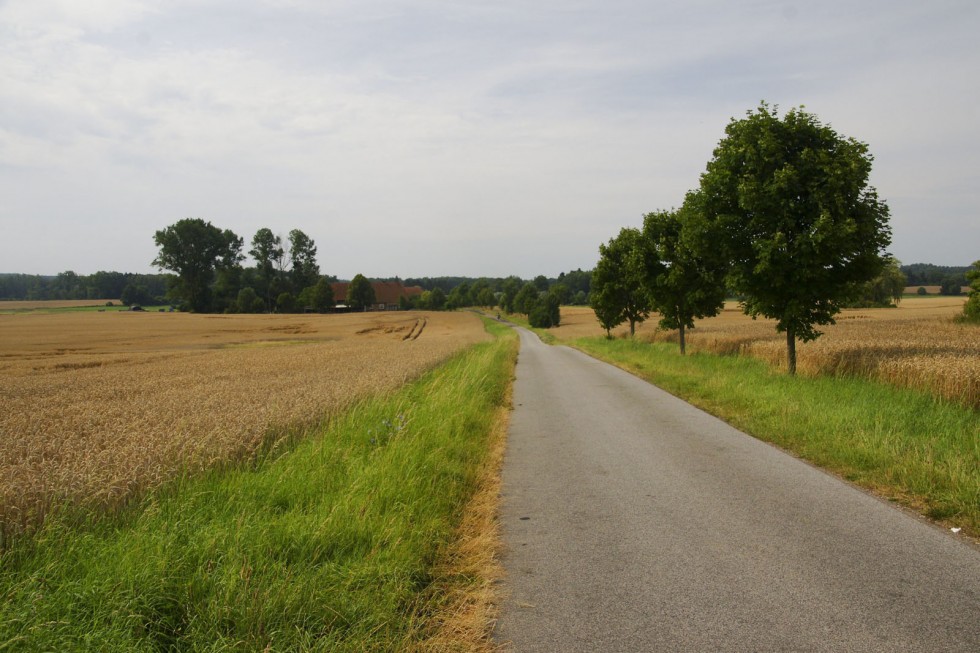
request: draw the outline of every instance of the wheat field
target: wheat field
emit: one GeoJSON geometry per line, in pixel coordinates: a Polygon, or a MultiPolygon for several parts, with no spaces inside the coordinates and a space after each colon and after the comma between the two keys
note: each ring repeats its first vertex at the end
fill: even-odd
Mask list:
{"type": "Polygon", "coordinates": [[[109,510],[125,505],[134,495],[181,475],[242,458],[269,447],[289,429],[315,424],[369,394],[391,390],[442,362],[466,346],[488,338],[479,319],[470,313],[365,313],[341,315],[261,315],[217,316],[170,313],[80,313],[0,313],[0,536],[36,527],[53,508],[70,505],[109,510]]]}
{"type": "MultiPolygon", "coordinates": [[[[914,297],[903,300],[897,308],[845,310],[836,317],[837,324],[819,328],[824,333],[816,341],[797,344],[799,374],[855,375],[931,392],[939,397],[980,408],[980,326],[955,322],[955,317],[961,313],[965,297],[914,297]]],[[[775,331],[775,320],[753,319],[743,314],[736,302],[728,302],[719,316],[698,321],[686,335],[689,351],[752,355],[784,369],[786,362],[785,335],[775,331]]],[[[580,307],[562,307],[562,325],[550,331],[560,340],[604,335],[591,309],[580,307]]],[[[678,342],[677,332],[658,330],[658,317],[654,314],[637,329],[636,338],[647,341],[678,342]]],[[[622,326],[612,332],[618,337],[628,337],[628,329],[622,326]]]]}

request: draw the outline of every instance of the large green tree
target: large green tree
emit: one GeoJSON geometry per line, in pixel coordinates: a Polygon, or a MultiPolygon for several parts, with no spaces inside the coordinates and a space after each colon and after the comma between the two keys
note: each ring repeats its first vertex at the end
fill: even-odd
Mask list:
{"type": "Polygon", "coordinates": [[[236,266],[244,259],[240,252],[244,241],[229,230],[222,230],[199,218],[186,218],[154,234],[154,241],[160,249],[152,264],[159,268],[171,270],[177,274],[170,293],[180,300],[185,301],[193,312],[206,312],[211,310],[211,284],[214,279],[216,270],[236,266]]]}
{"type": "Polygon", "coordinates": [[[376,298],[374,288],[368,279],[361,274],[357,274],[349,284],[347,294],[347,304],[353,311],[362,311],[374,304],[376,298]]]}
{"type": "Polygon", "coordinates": [[[686,353],[685,329],[694,328],[694,320],[717,315],[724,305],[726,263],[715,245],[711,226],[701,213],[698,194],[691,193],[680,210],[654,212],[645,216],[643,234],[647,246],[645,250],[645,283],[654,307],[660,315],[659,325],[666,329],[677,329],[679,333],[679,348],[682,355],[686,353]]]}
{"type": "Polygon", "coordinates": [[[262,294],[266,302],[267,310],[272,311],[275,307],[275,299],[282,287],[277,282],[282,273],[285,255],[281,237],[275,234],[268,228],[260,228],[253,237],[249,254],[256,262],[256,270],[262,294]]]}
{"type": "Polygon", "coordinates": [[[644,284],[646,272],[644,264],[645,260],[644,243],[641,232],[634,228],[623,228],[618,235],[599,247],[600,258],[592,274],[590,302],[601,324],[607,331],[625,321],[629,322],[631,336],[635,334],[636,324],[645,321],[652,309],[651,301],[644,284]]]}
{"type": "Polygon", "coordinates": [[[720,242],[731,265],[730,282],[742,299],[746,314],[776,319],[776,329],[786,335],[789,374],[796,374],[796,340],[809,341],[821,335],[816,326],[834,323],[834,316],[852,296],[855,285],[873,279],[883,268],[883,250],[890,242],[889,211],[869,182],[873,159],[866,144],[840,135],[800,107],[780,117],[777,110],[764,103],[741,120],[731,120],[700,181],[705,215],[719,227],[720,242]]]}
{"type": "Polygon", "coordinates": [[[318,283],[320,270],[316,259],[317,249],[314,241],[302,231],[298,229],[292,229],[288,236],[290,246],[289,251],[289,256],[291,264],[290,271],[290,277],[293,289],[298,292],[310,286],[314,286],[318,283]]]}

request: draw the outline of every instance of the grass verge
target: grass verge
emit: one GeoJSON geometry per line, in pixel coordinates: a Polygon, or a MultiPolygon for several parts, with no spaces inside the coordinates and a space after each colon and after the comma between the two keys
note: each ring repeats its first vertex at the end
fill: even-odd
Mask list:
{"type": "MultiPolygon", "coordinates": [[[[0,557],[0,650],[201,651],[247,650],[376,651],[428,649],[459,613],[461,597],[484,591],[486,583],[465,560],[465,544],[459,543],[466,507],[485,479],[495,440],[494,421],[505,410],[517,346],[512,335],[470,349],[395,394],[362,402],[319,432],[303,437],[288,453],[271,455],[256,464],[188,479],[146,497],[140,506],[115,517],[94,517],[84,522],[53,518],[29,541],[23,541],[0,557]]],[[[498,336],[511,330],[489,324],[498,336]]]]}
{"type": "Polygon", "coordinates": [[[645,379],[761,439],[777,445],[882,496],[898,502],[949,526],[962,527],[970,536],[980,536],[980,412],[955,404],[941,402],[922,392],[896,388],[884,383],[845,377],[794,378],[771,370],[766,363],[746,357],[699,354],[680,356],[675,345],[664,343],[646,344],[624,339],[587,338],[570,343],[584,352],[617,365],[645,379]]]}

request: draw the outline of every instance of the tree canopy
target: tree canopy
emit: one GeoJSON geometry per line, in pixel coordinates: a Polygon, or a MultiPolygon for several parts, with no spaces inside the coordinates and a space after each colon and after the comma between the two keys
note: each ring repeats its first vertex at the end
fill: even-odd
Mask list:
{"type": "Polygon", "coordinates": [[[347,296],[347,304],[352,310],[356,311],[365,310],[373,304],[376,298],[374,288],[368,279],[361,274],[357,274],[351,281],[348,287],[347,296]]]}
{"type": "Polygon", "coordinates": [[[796,340],[810,341],[820,335],[815,325],[834,324],[834,316],[853,294],[855,285],[872,279],[883,269],[883,249],[890,243],[889,210],[868,182],[873,159],[866,144],[840,135],[803,109],[793,109],[781,117],[765,103],[741,120],[731,120],[700,182],[705,217],[717,225],[720,244],[731,265],[730,282],[741,298],[746,314],[777,319],[776,330],[786,333],[788,365],[791,375],[796,369],[796,340]]]}
{"type": "Polygon", "coordinates": [[[644,285],[645,272],[644,263],[645,258],[643,237],[639,230],[634,228],[623,228],[618,235],[599,247],[600,257],[591,278],[591,304],[601,324],[607,331],[625,321],[629,322],[631,335],[635,335],[635,326],[646,319],[652,309],[651,301],[644,285]]]}
{"type": "Polygon", "coordinates": [[[646,242],[644,265],[645,273],[644,282],[654,308],[660,315],[659,325],[665,329],[677,329],[679,333],[679,346],[682,354],[686,352],[685,329],[694,328],[694,319],[717,315],[724,305],[726,263],[714,243],[714,233],[700,211],[699,195],[691,193],[681,210],[649,213],[644,220],[643,237],[646,242]]]}
{"type": "Polygon", "coordinates": [[[153,262],[158,268],[174,271],[178,275],[170,293],[186,302],[190,309],[197,312],[205,312],[211,309],[211,284],[214,279],[216,270],[237,265],[244,259],[240,253],[244,241],[229,230],[222,230],[199,218],[187,218],[155,233],[154,240],[160,250],[153,262]]]}

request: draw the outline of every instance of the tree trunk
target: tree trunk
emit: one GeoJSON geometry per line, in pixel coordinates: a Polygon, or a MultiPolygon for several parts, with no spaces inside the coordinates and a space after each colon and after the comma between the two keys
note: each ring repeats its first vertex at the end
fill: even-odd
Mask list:
{"type": "Polygon", "coordinates": [[[795,331],[792,327],[788,327],[786,331],[787,337],[788,370],[789,376],[795,376],[796,372],[796,365],[797,361],[796,354],[795,331]]]}
{"type": "Polygon", "coordinates": [[[635,320],[631,318],[629,321],[630,321],[630,333],[631,339],[635,334],[635,320]]]}
{"type": "Polygon", "coordinates": [[[679,328],[679,333],[680,355],[686,355],[685,338],[685,327],[682,323],[679,328]]]}

